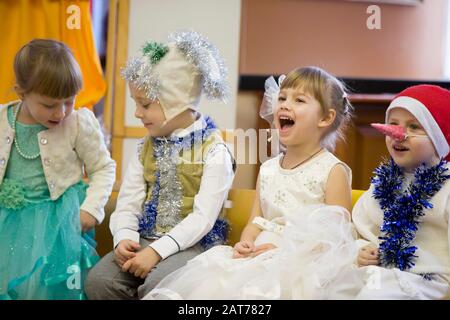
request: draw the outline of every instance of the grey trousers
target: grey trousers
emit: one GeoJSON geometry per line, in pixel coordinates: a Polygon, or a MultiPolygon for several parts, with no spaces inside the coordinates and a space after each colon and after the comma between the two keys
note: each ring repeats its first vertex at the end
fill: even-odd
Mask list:
{"type": "MultiPolygon", "coordinates": [[[[112,251],[102,258],[90,271],[85,282],[85,291],[88,298],[92,300],[133,300],[142,298],[149,292],[167,275],[185,265],[188,260],[203,252],[202,247],[198,244],[194,246],[179,252],[159,262],[144,279],[139,278],[127,272],[123,272],[114,260],[114,252],[112,251]]],[[[144,248],[150,244],[148,240],[141,238],[140,245],[144,248]]]]}

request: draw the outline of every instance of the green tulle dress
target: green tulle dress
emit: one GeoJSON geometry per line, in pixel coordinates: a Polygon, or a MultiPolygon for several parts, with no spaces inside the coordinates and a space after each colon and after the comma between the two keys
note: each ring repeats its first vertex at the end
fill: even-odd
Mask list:
{"type": "MultiPolygon", "coordinates": [[[[42,165],[40,156],[32,160],[22,158],[13,144],[3,183],[0,186],[0,300],[5,299],[85,299],[83,284],[87,271],[99,260],[95,248],[96,244],[93,238],[93,231],[82,234],[80,222],[80,207],[85,198],[87,185],[81,181],[67,189],[56,201],[51,200],[42,165]]],[[[39,150],[37,133],[47,129],[41,125],[27,125],[16,122],[16,132],[21,150],[28,155],[37,154],[39,150]]],[[[11,125],[14,120],[13,109],[11,105],[8,110],[8,119],[11,125]]]]}

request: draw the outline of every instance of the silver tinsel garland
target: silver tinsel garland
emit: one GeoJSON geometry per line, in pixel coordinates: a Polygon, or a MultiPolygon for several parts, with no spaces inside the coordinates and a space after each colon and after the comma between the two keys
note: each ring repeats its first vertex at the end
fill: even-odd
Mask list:
{"type": "MultiPolygon", "coordinates": [[[[205,38],[195,31],[183,31],[173,33],[169,35],[169,41],[174,42],[179,50],[185,55],[187,60],[195,66],[202,75],[202,85],[203,91],[208,98],[213,99],[218,99],[227,102],[229,95],[229,88],[227,80],[227,69],[218,49],[205,38]]],[[[130,58],[125,68],[121,68],[121,75],[126,81],[134,83],[138,88],[143,90],[147,93],[147,97],[152,100],[156,100],[160,92],[161,80],[158,75],[153,69],[153,65],[157,65],[158,61],[152,64],[146,56],[130,58]]]]}
{"type": "Polygon", "coordinates": [[[227,100],[229,93],[229,87],[226,79],[227,75],[227,70],[224,61],[220,55],[219,50],[204,37],[194,31],[182,31],[180,32],[176,32],[169,35],[169,41],[175,42],[179,50],[185,54],[188,60],[197,67],[203,78],[203,82],[202,84],[204,92],[208,98],[221,100],[225,102],[227,100]]]}
{"type": "Polygon", "coordinates": [[[155,141],[155,151],[157,164],[160,174],[160,188],[158,206],[158,213],[156,217],[156,225],[161,228],[163,232],[166,232],[179,223],[182,219],[181,212],[183,201],[183,189],[177,174],[177,161],[179,152],[179,148],[174,144],[169,142],[155,141]]]}

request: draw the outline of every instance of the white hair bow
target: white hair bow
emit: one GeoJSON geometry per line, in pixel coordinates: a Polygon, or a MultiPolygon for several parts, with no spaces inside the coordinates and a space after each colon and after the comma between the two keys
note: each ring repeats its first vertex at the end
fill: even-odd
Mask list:
{"type": "Polygon", "coordinates": [[[278,102],[278,98],[280,90],[281,85],[286,77],[283,73],[278,79],[278,84],[275,80],[273,76],[269,77],[265,82],[265,90],[262,103],[260,109],[260,116],[268,122],[273,130],[268,130],[271,134],[268,140],[271,144],[271,152],[272,156],[279,154],[280,151],[284,151],[285,147],[279,142],[278,132],[274,128],[274,115],[278,102]]]}
{"type": "Polygon", "coordinates": [[[267,121],[268,121],[271,126],[273,125],[274,115],[278,100],[281,85],[283,81],[286,77],[285,75],[281,75],[278,79],[278,84],[275,80],[273,76],[266,79],[265,84],[265,90],[262,103],[260,109],[260,116],[267,121]]]}

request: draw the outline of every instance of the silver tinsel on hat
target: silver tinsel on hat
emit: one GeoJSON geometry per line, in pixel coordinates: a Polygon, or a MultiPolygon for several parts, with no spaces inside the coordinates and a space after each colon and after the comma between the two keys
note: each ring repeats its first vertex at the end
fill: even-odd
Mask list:
{"type": "Polygon", "coordinates": [[[224,61],[220,55],[219,50],[204,37],[194,31],[182,31],[180,32],[175,32],[169,35],[169,41],[174,42],[180,51],[184,53],[189,61],[197,67],[203,78],[202,88],[207,97],[211,99],[219,99],[225,102],[227,100],[229,93],[229,89],[227,81],[227,70],[224,61]]]}
{"type": "MultiPolygon", "coordinates": [[[[211,99],[218,99],[226,102],[229,95],[229,89],[227,79],[227,70],[224,61],[220,55],[219,50],[205,38],[195,31],[182,31],[173,33],[169,35],[169,41],[174,42],[177,47],[186,57],[186,59],[196,67],[202,76],[202,89],[206,96],[211,99]]],[[[125,68],[122,68],[121,72],[122,76],[126,81],[134,83],[140,89],[145,90],[148,98],[154,100],[158,98],[160,90],[161,80],[156,72],[152,69],[164,55],[165,53],[158,60],[153,63],[145,56],[130,58],[125,68]]]]}
{"type": "Polygon", "coordinates": [[[145,57],[132,57],[127,63],[126,67],[121,69],[121,74],[123,79],[136,85],[138,89],[144,90],[148,98],[152,100],[156,100],[159,96],[160,84],[160,80],[158,76],[155,72],[152,72],[152,65],[146,61],[145,57]]]}

